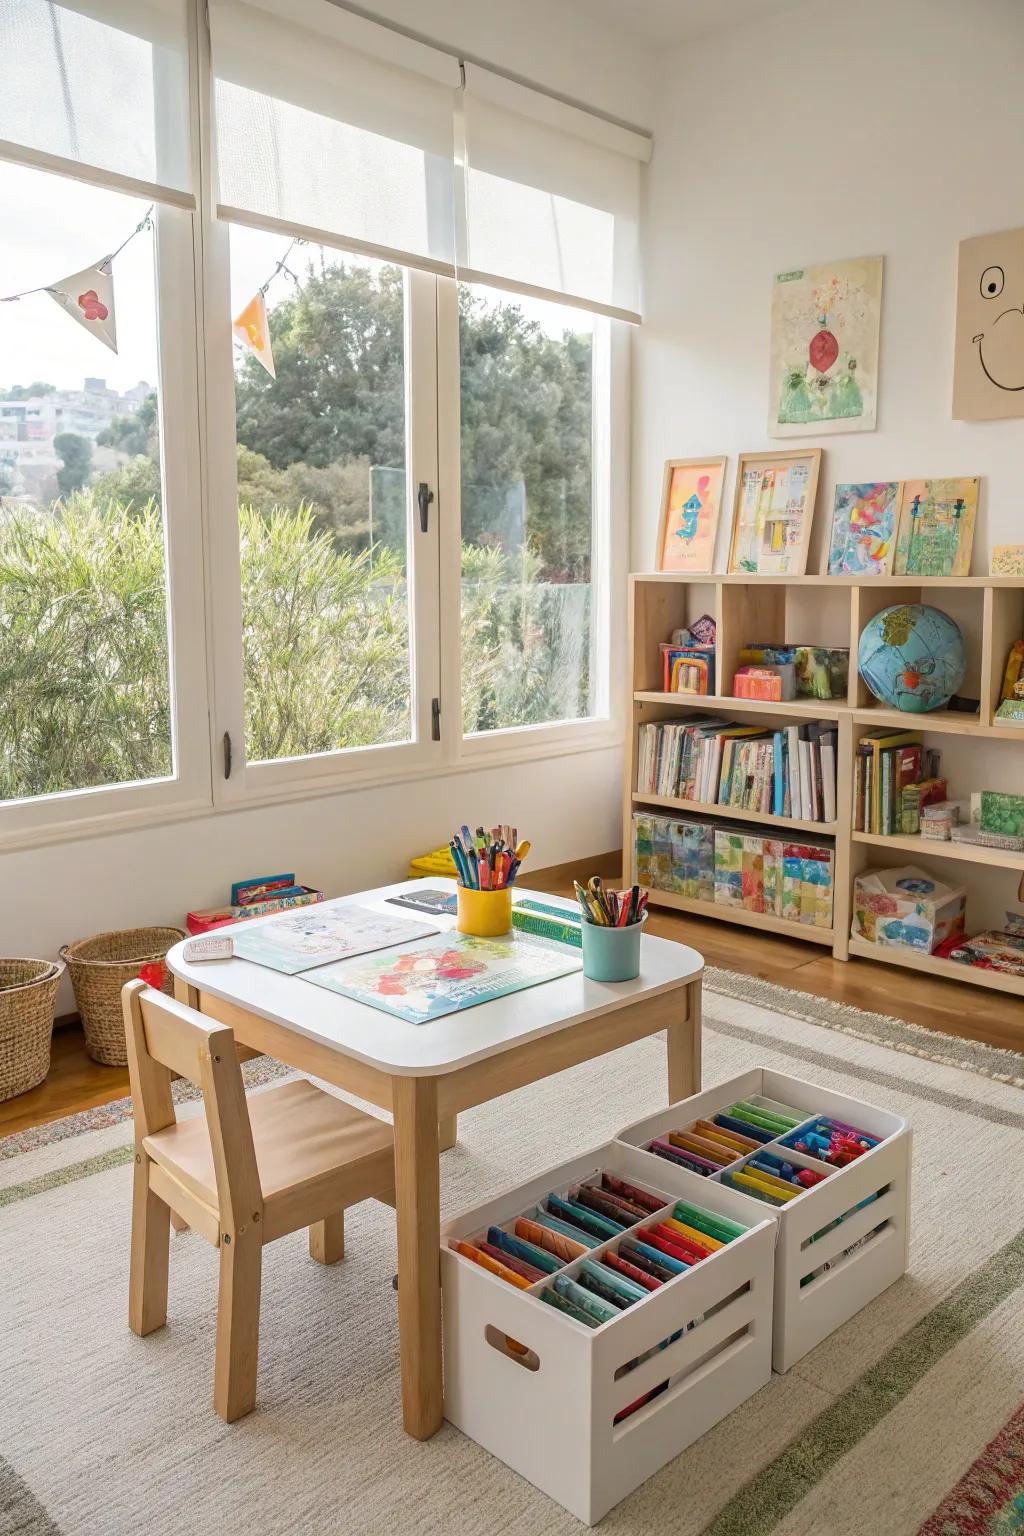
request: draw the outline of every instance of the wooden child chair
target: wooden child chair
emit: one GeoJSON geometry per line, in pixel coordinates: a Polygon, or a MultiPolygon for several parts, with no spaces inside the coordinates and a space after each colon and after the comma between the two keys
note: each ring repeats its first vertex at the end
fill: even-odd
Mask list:
{"type": "Polygon", "coordinates": [[[252,1411],[256,1397],[262,1246],[308,1225],[311,1257],[327,1265],[344,1258],[344,1208],[371,1197],[394,1204],[394,1155],[392,1126],[361,1112],[301,1079],[245,1097],[232,1029],[208,1022],[200,1013],[135,980],[122,989],[135,1133],[135,1157],[128,1325],[144,1337],[166,1324],[171,1211],[221,1251],[214,1384],[214,1408],[229,1423],[252,1411]],[[177,1122],[171,1094],[171,1072],[177,1072],[202,1090],[206,1114],[177,1122]]]}

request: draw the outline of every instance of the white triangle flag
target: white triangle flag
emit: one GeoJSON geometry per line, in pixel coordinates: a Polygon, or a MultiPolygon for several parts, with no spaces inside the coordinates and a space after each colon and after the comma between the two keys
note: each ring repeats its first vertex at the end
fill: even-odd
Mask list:
{"type": "Polygon", "coordinates": [[[113,351],[117,352],[114,294],[112,273],[108,262],[103,262],[46,286],[46,291],[68,314],[113,351]]]}

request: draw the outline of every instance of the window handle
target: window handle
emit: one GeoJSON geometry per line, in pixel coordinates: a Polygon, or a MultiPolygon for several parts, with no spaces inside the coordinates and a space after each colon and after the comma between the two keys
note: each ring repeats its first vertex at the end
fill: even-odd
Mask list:
{"type": "Polygon", "coordinates": [[[434,501],[434,494],[426,482],[420,482],[417,495],[420,518],[420,528],[422,533],[428,532],[430,504],[434,501]]]}

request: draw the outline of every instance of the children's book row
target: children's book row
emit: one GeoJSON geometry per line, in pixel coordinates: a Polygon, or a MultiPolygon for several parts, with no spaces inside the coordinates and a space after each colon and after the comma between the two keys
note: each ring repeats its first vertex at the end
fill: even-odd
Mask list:
{"type": "Polygon", "coordinates": [[[637,791],[826,823],[836,820],[836,727],[826,722],[808,722],[772,731],[719,719],[642,724],[639,731],[637,791]]]}
{"type": "Polygon", "coordinates": [[[831,845],[781,839],[757,829],[724,828],[712,822],[656,816],[640,812],[633,817],[637,879],[655,889],[671,891],[691,899],[773,915],[788,921],[828,928],[832,926],[834,879],[834,850],[831,845]]]}

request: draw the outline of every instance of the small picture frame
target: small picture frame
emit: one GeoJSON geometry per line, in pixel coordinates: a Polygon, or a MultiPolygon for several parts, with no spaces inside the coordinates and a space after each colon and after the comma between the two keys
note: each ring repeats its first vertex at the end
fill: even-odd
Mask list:
{"type": "Polygon", "coordinates": [[[710,573],[713,569],[716,538],[725,476],[726,456],[708,458],[676,459],[666,461],[663,482],[661,512],[655,558],[655,570],[691,574],[710,573]]]}
{"type": "Polygon", "coordinates": [[[806,569],[813,514],[823,450],[817,449],[740,454],[738,461],[728,573],[772,577],[803,575],[806,569]]]}

